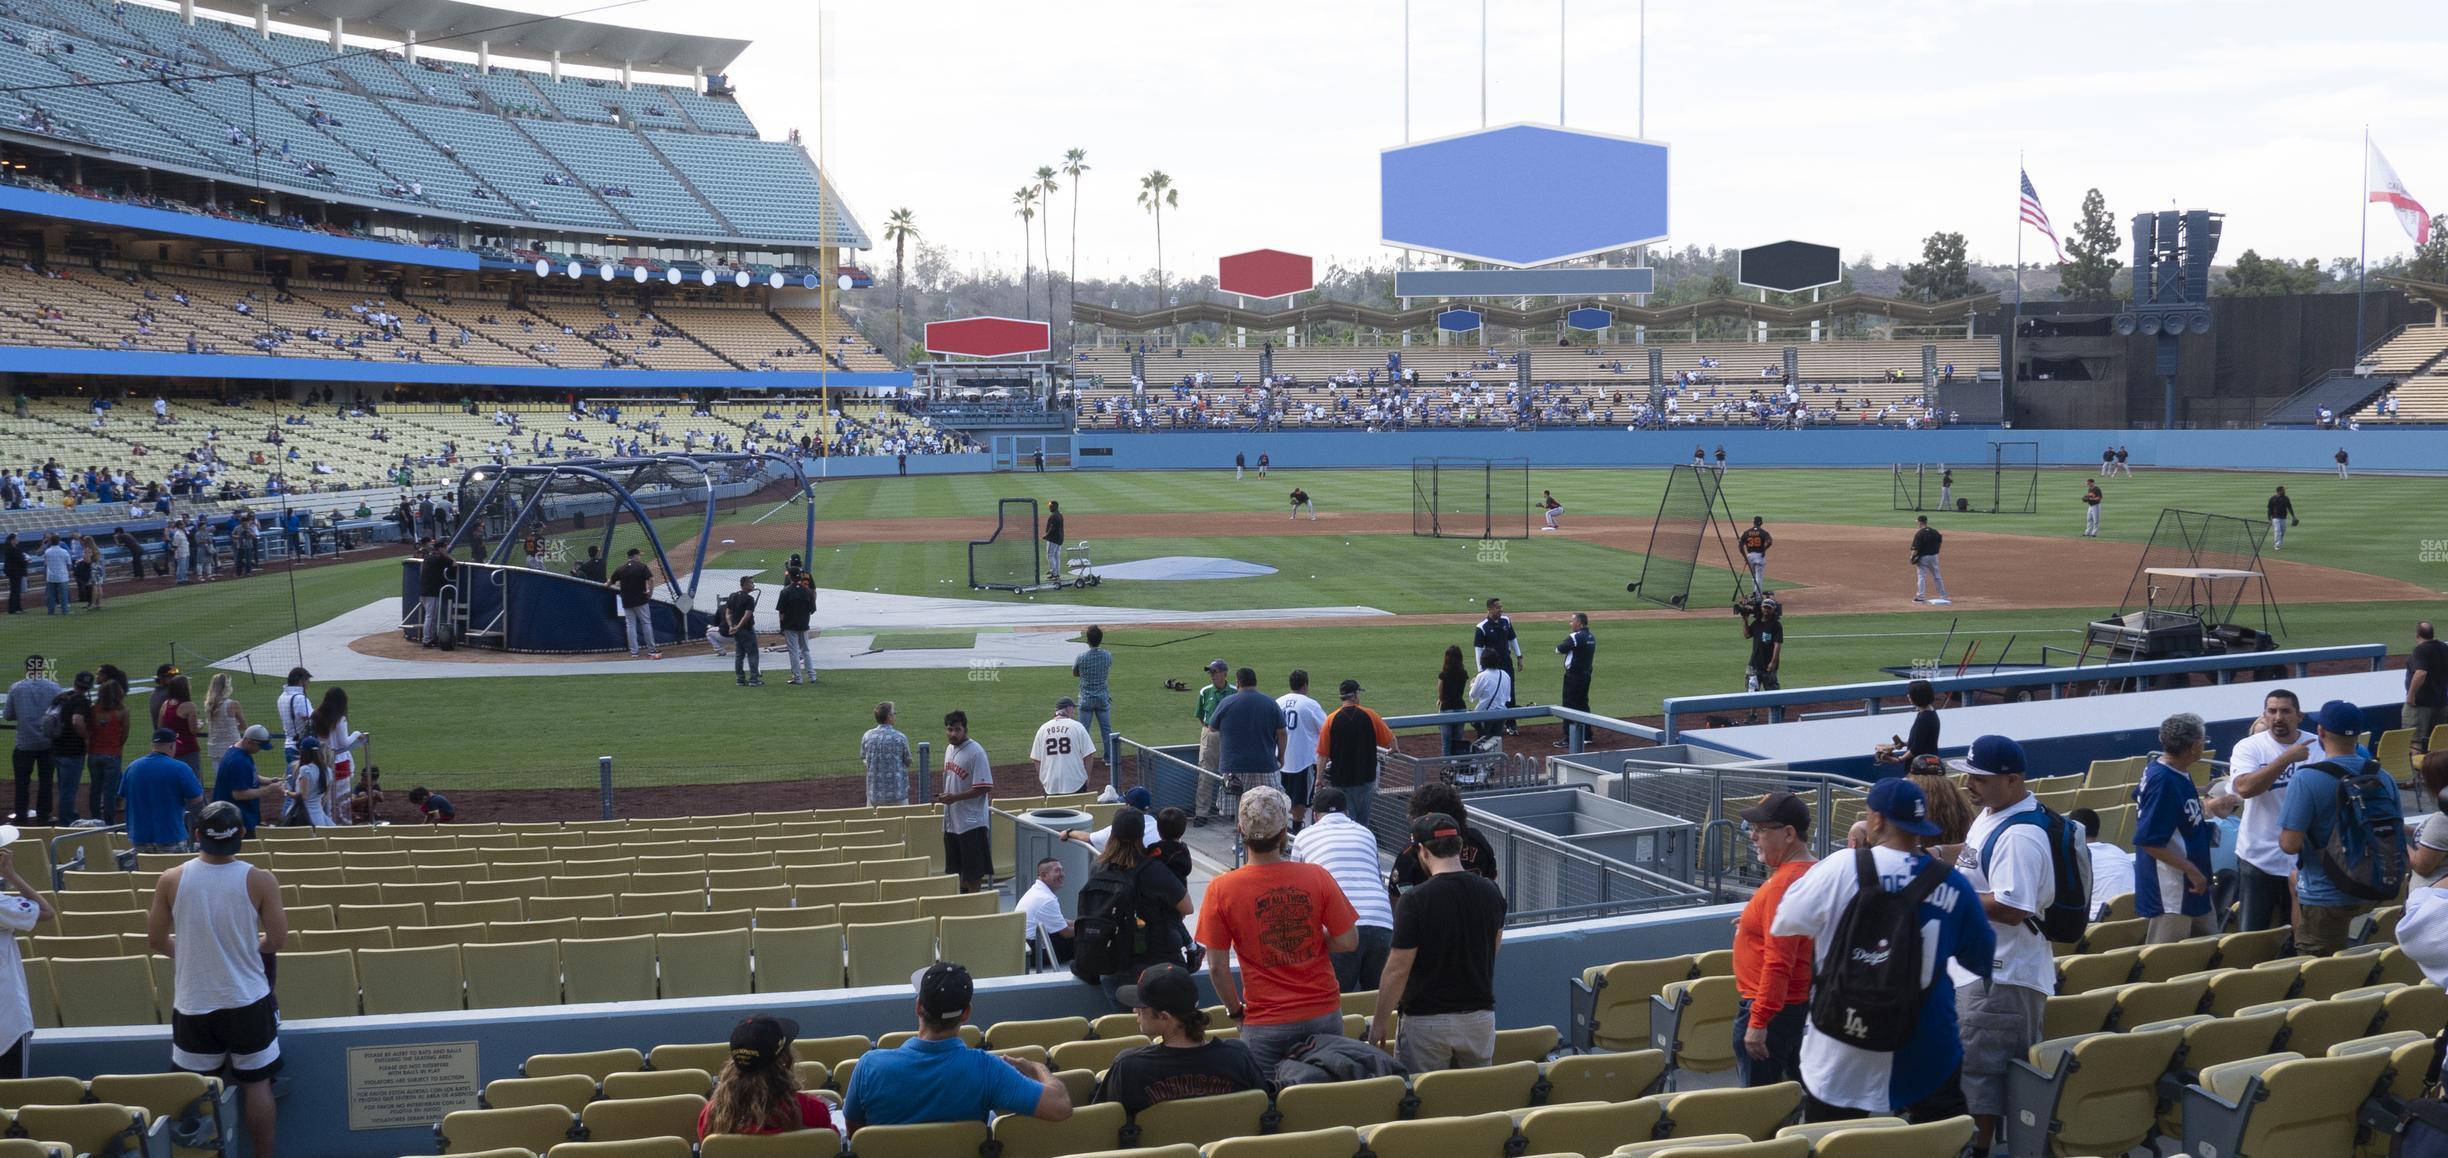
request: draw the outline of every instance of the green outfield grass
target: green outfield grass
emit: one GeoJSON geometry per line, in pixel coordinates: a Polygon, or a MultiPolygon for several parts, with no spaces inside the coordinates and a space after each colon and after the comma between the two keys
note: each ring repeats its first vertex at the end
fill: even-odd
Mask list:
{"type": "MultiPolygon", "coordinates": [[[[377,732],[377,758],[394,782],[466,787],[592,787],[595,756],[614,754],[623,783],[680,783],[850,774],[875,701],[895,699],[912,738],[940,741],[940,714],[962,707],[992,755],[1014,761],[1072,679],[1061,669],[827,671],[819,688],[738,689],[725,672],[360,682],[351,687],[354,725],[377,732]]],[[[105,612],[59,620],[32,614],[0,620],[11,653],[45,653],[71,672],[111,660],[141,677],[171,657],[191,668],[396,592],[397,562],[370,561],[303,569],[291,580],[284,574],[111,599],[105,612]]],[[[1442,648],[1469,640],[1467,627],[1389,626],[1357,629],[1114,630],[1116,722],[1125,733],[1167,743],[1189,738],[1192,696],[1160,689],[1168,677],[1197,685],[1201,664],[1217,656],[1256,668],[1270,690],[1296,665],[1322,686],[1359,678],[1372,705],[1391,714],[1426,710],[1442,648]]],[[[1478,579],[1477,543],[1381,536],[1333,537],[1098,540],[1100,562],[1171,553],[1223,555],[1279,566],[1277,576],[1202,583],[1116,583],[1063,598],[1094,606],[1135,605],[1197,609],[1361,602],[1397,611],[1472,610],[1478,579]]],[[[2108,483],[2107,537],[2139,543],[2165,505],[2257,517],[2272,485],[2286,484],[2305,515],[2285,557],[2408,580],[2436,592],[2448,586],[2448,563],[2424,561],[2423,539],[2448,539],[2448,479],[2148,473],[2108,483]]],[[[817,496],[824,519],[962,515],[989,521],[994,498],[1025,493],[1061,500],[1079,536],[1096,537],[1095,515],[1120,511],[1275,511],[1291,485],[1308,487],[1328,511],[1408,511],[1409,472],[1399,471],[1286,471],[1234,485],[1228,474],[1085,474],[895,479],[824,483],[817,496]]],[[[1784,683],[1791,687],[1872,679],[1879,667],[1933,656],[1949,622],[1959,624],[1950,656],[1976,636],[1990,658],[2015,635],[2011,659],[2036,659],[2043,644],[2079,648],[2081,623],[2112,608],[2068,608],[1940,616],[1934,613],[1804,616],[1792,620],[1784,683]]],[[[1698,611],[1669,619],[1601,624],[1595,706],[1620,714],[1653,714],[1663,696],[1739,690],[1745,648],[1730,614],[1698,611]]],[[[1564,608],[1619,606],[1639,556],[1570,540],[1507,543],[1511,569],[1535,565],[1542,591],[1506,584],[1529,658],[1523,700],[1554,695],[1564,608]]],[[[1736,468],[1726,490],[1738,516],[1906,527],[1912,515],[1891,511],[1886,471],[1746,471],[1736,468]]],[[[825,585],[967,598],[961,543],[853,544],[814,561],[825,585]]],[[[2380,641],[2403,651],[2414,619],[2441,615],[2438,603],[2325,604],[2316,592],[2281,590],[2290,646],[2380,641]]],[[[1531,487],[1555,489],[1575,513],[1646,517],[1655,510],[1663,471],[1536,471],[1531,487]]],[[[2040,516],[1939,516],[1941,526],[2059,537],[2079,534],[2081,472],[2045,472],[2040,516]]],[[[249,718],[269,719],[285,662],[239,683],[249,718]]],[[[778,569],[787,552],[723,551],[714,566],[778,569]]],[[[943,646],[929,632],[896,646],[943,646]]],[[[746,522],[771,508],[751,508],[725,522],[746,522]]]]}

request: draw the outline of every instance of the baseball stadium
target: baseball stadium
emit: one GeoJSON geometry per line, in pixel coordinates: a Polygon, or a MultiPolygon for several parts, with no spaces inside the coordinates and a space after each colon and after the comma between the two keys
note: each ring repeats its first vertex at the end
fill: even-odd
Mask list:
{"type": "MultiPolygon", "coordinates": [[[[444,0],[13,0],[0,11],[0,502],[15,824],[0,828],[1,1024],[24,1037],[0,1064],[1,1157],[483,1154],[490,1157],[1479,1158],[1720,1153],[1745,1157],[2378,1154],[2428,1120],[2448,998],[2400,921],[2421,907],[2448,742],[2448,654],[2432,638],[2448,584],[2448,276],[2431,219],[2381,159],[2370,187],[2417,257],[2315,292],[2226,293],[2223,213],[2181,207],[2108,222],[2099,291],[2027,300],[2020,284],[1868,283],[1839,237],[1734,249],[1706,294],[1668,284],[1669,193],[1710,194],[1648,136],[1527,122],[1336,147],[1377,153],[1383,282],[1355,295],[1269,236],[1133,294],[934,292],[905,308],[907,211],[861,214],[903,179],[831,168],[818,140],[749,119],[748,41],[444,0]],[[1758,944],[1800,866],[1884,841],[1978,894],[2003,977],[2012,935],[2041,960],[2023,1032],[2003,1053],[1965,1028],[1954,1104],[1839,1102],[1816,996],[1760,1006],[1758,944]],[[1125,1106],[1123,1075],[1190,1020],[1258,1055],[1288,970],[1345,970],[1333,901],[1233,946],[1238,885],[1329,832],[1357,832],[1360,880],[1393,944],[1322,999],[1361,1060],[1308,1040],[1251,1083],[1125,1106]],[[2353,806],[2398,863],[2360,903],[2289,905],[2253,828],[2286,792],[2258,787],[2281,699],[2387,798],[2353,806]],[[1492,880],[1499,950],[1478,967],[1494,1044],[1423,1064],[1452,994],[1422,992],[1438,933],[1415,874],[1463,874],[1492,880]],[[1945,792],[2068,834],[2087,867],[2020,911],[1978,841],[1914,842],[1945,792]],[[1102,873],[1156,863],[1188,865],[1167,959],[1085,970],[1102,873]],[[911,1039],[1002,1056],[1043,1100],[934,1117],[893,1116],[898,1056],[911,1039]],[[732,1116],[778,1040],[811,1129],[732,1116]],[[1780,1008],[1801,1053],[1784,1069],[1745,1035],[1780,1008]],[[1276,737],[1258,752],[1223,722],[1251,688],[1276,737]],[[1146,833],[1144,857],[1105,851],[1108,831],[1146,833]],[[1187,965],[1181,1017],[1157,992],[1187,965]]],[[[1090,215],[1171,212],[1165,182],[1146,180],[1090,215]]],[[[1846,985],[1802,943],[1798,994],[1846,985]]],[[[2027,178],[2021,231],[2060,244],[2027,178]]]]}

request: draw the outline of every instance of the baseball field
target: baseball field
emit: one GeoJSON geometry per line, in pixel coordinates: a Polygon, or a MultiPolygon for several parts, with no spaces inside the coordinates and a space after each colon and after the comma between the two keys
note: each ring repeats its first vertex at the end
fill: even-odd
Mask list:
{"type": "MultiPolygon", "coordinates": [[[[861,596],[915,596],[928,622],[830,622],[827,638],[852,637],[859,663],[825,671],[817,688],[787,686],[780,653],[765,656],[766,686],[741,689],[699,642],[669,649],[665,667],[608,671],[580,656],[546,674],[485,675],[489,656],[464,650],[400,667],[401,678],[346,679],[355,727],[372,732],[386,788],[421,783],[462,791],[593,788],[598,755],[613,755],[622,787],[688,794],[705,785],[773,782],[756,799],[807,795],[804,782],[855,774],[857,741],[877,700],[895,700],[911,739],[941,741],[941,713],[962,708],[997,763],[1017,762],[1056,697],[1074,689],[1066,666],[963,657],[994,637],[1022,631],[1069,641],[1089,623],[1106,622],[1118,730],[1153,743],[1190,739],[1192,697],[1164,683],[1198,684],[1208,659],[1254,667],[1270,692],[1297,666],[1324,690],[1353,677],[1386,715],[1428,710],[1444,646],[1465,644],[1485,598],[1502,598],[1527,651],[1520,700],[1555,696],[1566,615],[1588,611],[1599,642],[1592,706],[1611,715],[1650,716],[1667,695],[1740,690],[1747,647],[1725,605],[1734,588],[1713,542],[1705,544],[1689,611],[1659,610],[1624,591],[1640,569],[1665,470],[1532,470],[1530,493],[1551,489],[1566,506],[1561,532],[1485,542],[1412,536],[1410,471],[1280,471],[1235,481],[1230,471],[989,475],[823,482],[815,492],[820,623],[861,596]],[[1058,500],[1098,566],[1184,555],[1273,568],[1253,577],[1175,581],[1112,579],[1092,589],[1017,595],[968,589],[965,545],[990,531],[997,498],[1058,500]],[[1286,518],[1294,486],[1314,496],[1318,519],[1286,518]],[[1007,604],[1032,605],[1016,624],[1007,604]]],[[[2040,514],[1935,514],[1953,606],[1915,605],[1906,554],[1913,514],[1892,510],[1887,470],[1734,470],[1723,481],[1735,517],[1761,516],[1776,537],[1768,572],[1788,610],[1785,687],[1868,680],[1884,665],[1932,660],[1951,631],[1950,659],[1976,639],[1990,659],[2013,638],[2012,660],[2037,660],[2042,645],[2079,649],[2085,620],[2116,610],[2163,507],[2260,518],[2273,486],[2288,488],[2302,518],[2267,567],[2284,619],[2281,647],[2380,641],[2401,652],[2448,587],[2448,542],[2409,513],[2448,510],[2448,479],[2150,471],[2106,481],[2102,537],[2081,538],[2084,470],[2042,471],[2040,514]]],[[[253,666],[233,669],[249,719],[269,722],[285,665],[269,643],[397,595],[398,561],[391,555],[178,589],[117,595],[98,613],[7,620],[12,650],[48,655],[66,673],[113,661],[141,678],[172,657],[192,674],[253,648],[253,666]]],[[[804,531],[793,504],[744,508],[712,528],[707,568],[758,573],[769,590],[804,531]]],[[[685,566],[696,527],[665,546],[685,566]]]]}

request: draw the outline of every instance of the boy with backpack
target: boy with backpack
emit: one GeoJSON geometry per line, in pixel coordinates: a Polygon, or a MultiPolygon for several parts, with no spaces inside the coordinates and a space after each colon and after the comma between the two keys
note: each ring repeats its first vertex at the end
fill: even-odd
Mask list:
{"type": "Polygon", "coordinates": [[[1970,882],[1944,860],[1921,854],[1922,841],[1939,834],[1921,788],[1901,777],[1880,781],[1869,791],[1860,830],[1866,843],[1819,862],[1788,887],[1769,925],[1770,936],[1810,938],[1816,969],[1809,1019],[1800,1048],[1804,1119],[1813,1123],[1893,1114],[1917,1122],[1941,1120],[1964,1112],[1958,1074],[1963,1055],[1954,990],[1935,969],[1940,960],[1985,977],[1992,965],[1995,937],[1970,882]]]}
{"type": "Polygon", "coordinates": [[[2002,735],[1977,737],[1966,757],[1949,763],[1965,776],[1966,790],[1982,808],[1955,854],[1957,868],[1978,892],[1977,901],[1994,927],[1996,951],[1989,972],[1953,967],[1964,1052],[1962,1078],[1965,1106],[1976,1122],[1974,1153],[1987,1153],[2007,1106],[2007,1070],[2042,1038],[2044,1001],[2053,993],[2056,975],[2050,942],[2079,940],[2087,923],[2090,891],[2089,850],[2080,828],[2042,806],[2025,787],[2026,756],[2018,743],[2002,735]]]}
{"type": "Polygon", "coordinates": [[[2293,936],[2300,956],[2326,957],[2344,948],[2350,923],[2384,899],[2394,897],[2404,882],[2407,858],[2403,817],[2398,788],[2388,772],[2356,750],[2365,725],[2359,706],[2335,699],[2323,705],[2315,719],[2323,760],[2299,765],[2288,782],[2280,823],[2280,849],[2297,860],[2296,893],[2300,913],[2293,936]]]}

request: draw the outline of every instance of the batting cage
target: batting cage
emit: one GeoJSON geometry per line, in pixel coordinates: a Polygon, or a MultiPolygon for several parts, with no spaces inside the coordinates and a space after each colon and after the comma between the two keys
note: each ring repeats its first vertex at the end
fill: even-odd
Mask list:
{"type": "Polygon", "coordinates": [[[968,546],[969,586],[974,590],[1030,591],[1046,585],[1037,500],[1026,498],[1008,498],[997,501],[995,530],[987,539],[971,541],[968,546]]]}
{"type": "Polygon", "coordinates": [[[1892,466],[1893,508],[1898,511],[1951,511],[1959,513],[2036,514],[2039,489],[2039,444],[2035,442],[1989,442],[1987,460],[1955,465],[1940,463],[1899,463],[1892,466]]]}
{"type": "Polygon", "coordinates": [[[1435,457],[1413,459],[1414,509],[1413,534],[1418,537],[1480,539],[1527,539],[1530,535],[1529,460],[1522,458],[1435,457]]]}
{"type": "Polygon", "coordinates": [[[1671,468],[1638,578],[1626,588],[1644,601],[1679,609],[1688,609],[1704,545],[1712,537],[1716,540],[1732,583],[1732,596],[1739,597],[1745,589],[1747,572],[1736,567],[1728,537],[1735,533],[1732,516],[1722,493],[1722,475],[1713,469],[1685,464],[1671,468]]]}
{"type": "Polygon", "coordinates": [[[2261,559],[2260,544],[2265,523],[2252,519],[2171,508],[2162,510],[2119,607],[2120,612],[2178,601],[2204,611],[2205,626],[2232,623],[2243,599],[2249,597],[2260,604],[2262,632],[2285,629],[2261,559]]]}
{"type": "MultiPolygon", "coordinates": [[[[769,497],[785,503],[805,496],[809,483],[795,460],[764,454],[677,454],[472,468],[462,475],[453,505],[458,513],[445,544],[454,561],[439,609],[441,642],[524,652],[589,652],[626,648],[626,631],[614,594],[593,576],[619,569],[633,548],[656,578],[650,615],[657,642],[672,642],[701,635],[706,614],[698,605],[700,586],[722,504],[769,497]],[[666,553],[667,544],[694,542],[688,558],[676,564],[666,553]]],[[[403,560],[402,630],[414,639],[424,636],[418,562],[403,560]]],[[[813,559],[814,507],[802,502],[805,520],[801,557],[813,559]]],[[[706,591],[710,598],[729,593],[727,584],[706,591]]]]}

